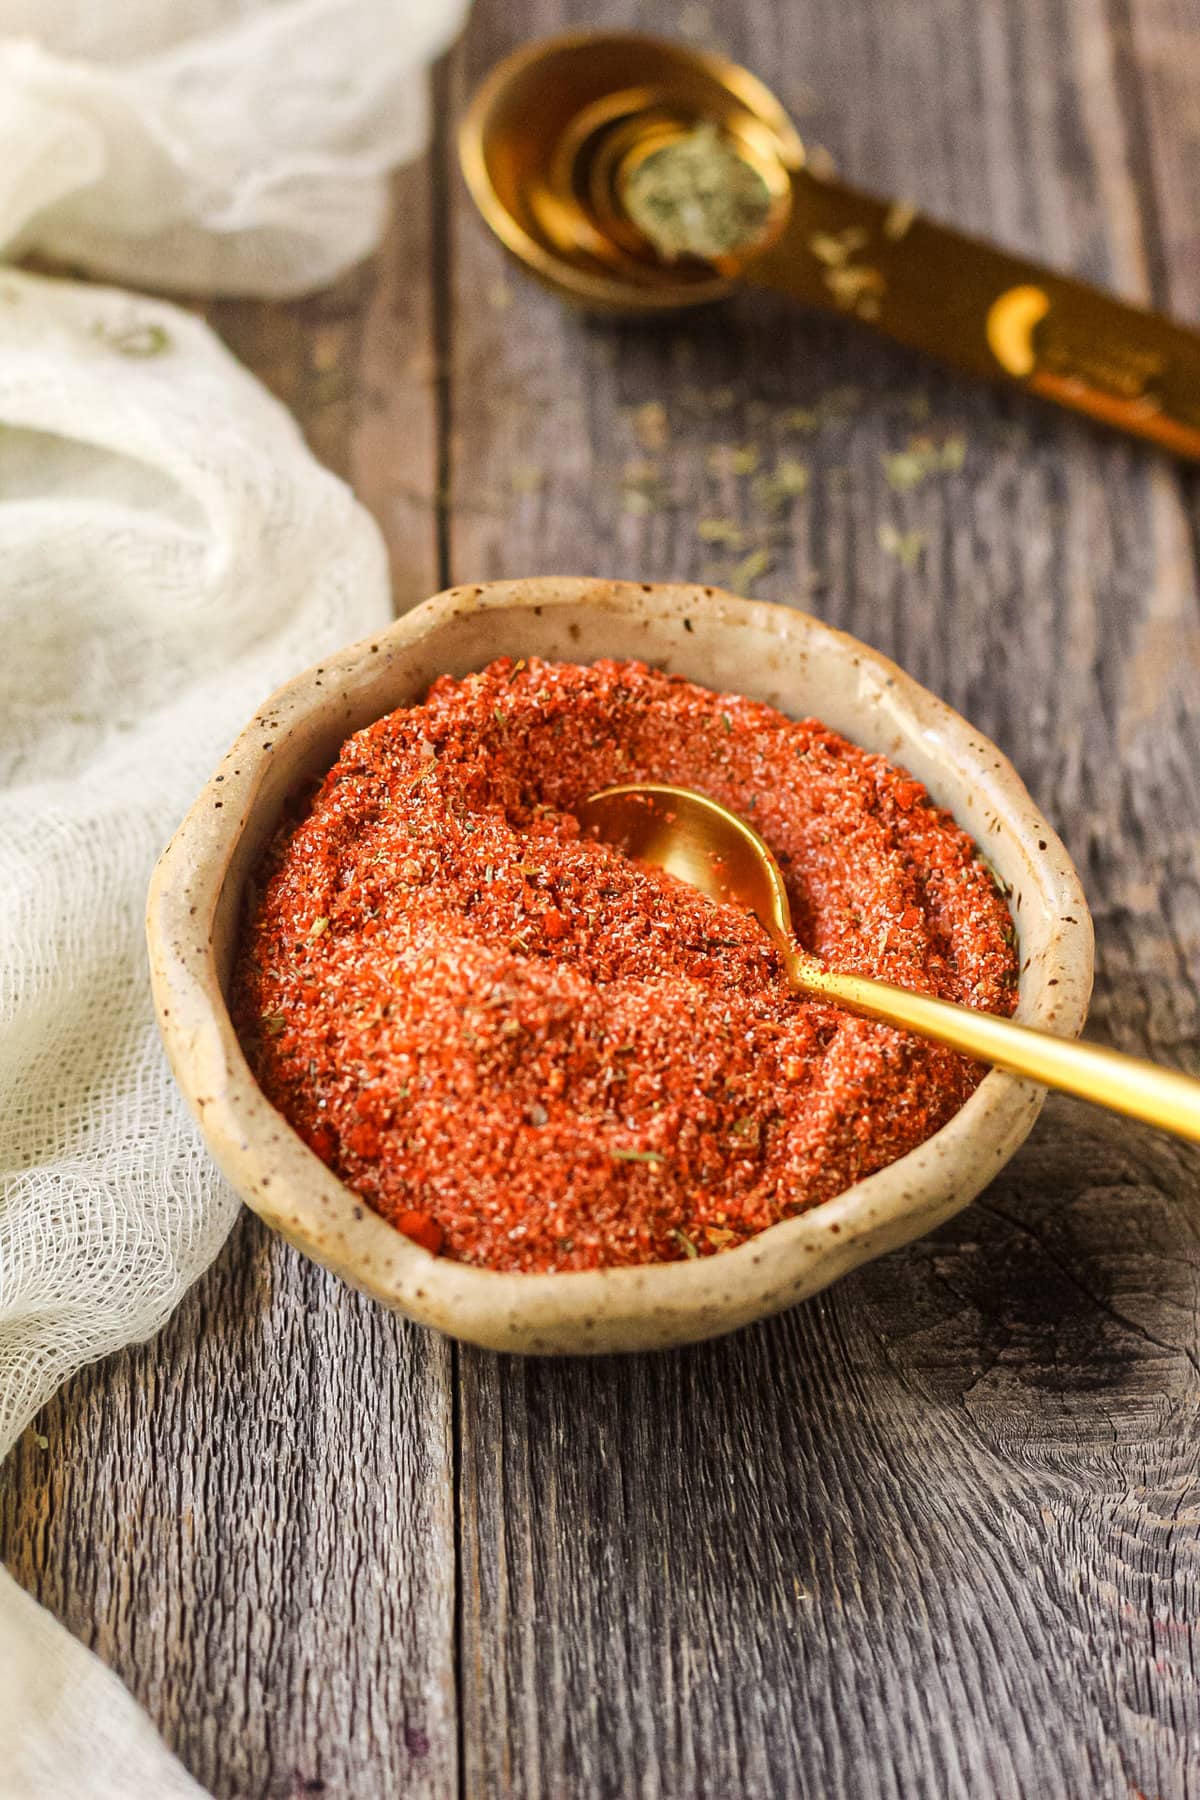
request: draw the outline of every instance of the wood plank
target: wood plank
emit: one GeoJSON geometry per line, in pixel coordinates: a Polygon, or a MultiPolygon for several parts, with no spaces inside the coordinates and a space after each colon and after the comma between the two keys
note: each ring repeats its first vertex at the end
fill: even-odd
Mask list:
{"type": "MultiPolygon", "coordinates": [[[[1199,1616],[1196,1152],[1055,1101],[1032,1141],[980,1203],[932,1238],[857,1274],[817,1302],[731,1341],[673,1355],[562,1366],[461,1353],[463,1768],[467,1795],[978,1795],[1196,1794],[1200,1712],[1194,1620],[1199,1616]]],[[[1077,855],[1097,916],[1100,968],[1093,1034],[1198,1067],[1200,804],[1195,793],[1197,576],[1180,473],[1160,459],[1019,397],[974,389],[838,324],[750,294],[714,313],[654,326],[596,324],[569,315],[507,268],[459,193],[452,239],[452,576],[463,580],[540,570],[739,582],[735,564],[757,549],[773,559],[754,591],[813,609],[886,650],[967,713],[1013,756],[1077,855]],[[884,462],[917,432],[964,441],[962,470],[898,493],[884,462]],[[782,505],[712,452],[725,444],[807,465],[809,489],[782,505]],[[722,555],[698,531],[700,520],[732,520],[744,544],[722,555]]],[[[936,9],[730,1],[681,11],[679,23],[765,73],[850,177],[1139,298],[1182,252],[1180,227],[1155,231],[1129,108],[1143,52],[1084,0],[947,1],[936,9]]],[[[634,5],[480,0],[454,72],[457,97],[520,38],[574,23],[637,24],[634,5]]],[[[1174,87],[1197,86],[1200,39],[1173,32],[1174,87]]],[[[1178,110],[1162,100],[1164,141],[1178,110]]]]}
{"type": "Polygon", "coordinates": [[[1200,9],[1195,0],[1109,0],[1113,18],[1113,65],[1124,108],[1151,245],[1153,265],[1151,284],[1156,303],[1195,323],[1200,317],[1200,216],[1195,202],[1200,177],[1200,96],[1195,79],[1196,40],[1200,32],[1200,9]]]}
{"type": "MultiPolygon", "coordinates": [[[[440,1800],[457,1791],[452,1348],[387,1314],[302,1259],[248,1216],[158,1340],[83,1373],[53,1400],[23,1440],[0,1481],[0,1552],[17,1577],[121,1676],[190,1770],[218,1797],[388,1794],[440,1800]]],[[[437,587],[435,383],[430,279],[430,214],[428,165],[399,178],[393,229],[376,262],[314,299],[288,306],[225,304],[208,309],[220,333],[297,414],[317,455],[350,480],[376,512],[389,543],[397,593],[404,605],[437,587]]]]}

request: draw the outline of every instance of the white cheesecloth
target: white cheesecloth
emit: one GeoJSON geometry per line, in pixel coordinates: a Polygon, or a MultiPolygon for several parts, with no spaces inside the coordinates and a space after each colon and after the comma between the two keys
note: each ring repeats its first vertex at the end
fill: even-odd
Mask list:
{"type": "MultiPolygon", "coordinates": [[[[374,523],[344,485],[314,462],[295,423],[194,316],[123,292],[0,271],[0,1074],[0,1457],[60,1383],[82,1364],[156,1331],[216,1252],[233,1222],[237,1201],[208,1159],[168,1071],[152,1016],[143,930],[145,892],[156,856],[236,732],[276,684],[328,651],[369,631],[389,614],[385,553],[374,523]]],[[[0,1570],[0,1795],[5,1800],[160,1800],[198,1792],[116,1678],[0,1570]]]]}
{"type": "Polygon", "coordinates": [[[469,0],[0,0],[0,257],[35,251],[137,287],[271,295],[295,294],[324,285],[375,247],[385,214],[387,173],[425,146],[428,106],[424,68],[457,31],[469,0]]]}

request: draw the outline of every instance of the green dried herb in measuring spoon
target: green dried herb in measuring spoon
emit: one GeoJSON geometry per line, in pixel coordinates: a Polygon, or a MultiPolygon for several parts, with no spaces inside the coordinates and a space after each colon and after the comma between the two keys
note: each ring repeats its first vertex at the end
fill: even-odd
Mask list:
{"type": "Polygon", "coordinates": [[[771,196],[765,181],[712,124],[703,124],[652,153],[632,172],[622,192],[625,211],[665,260],[673,261],[684,255],[713,259],[743,248],[761,235],[771,209],[771,196]]]}

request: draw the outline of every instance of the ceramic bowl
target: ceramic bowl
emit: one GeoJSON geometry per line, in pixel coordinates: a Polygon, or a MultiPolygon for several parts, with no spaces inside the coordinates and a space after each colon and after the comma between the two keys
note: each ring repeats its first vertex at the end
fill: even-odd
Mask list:
{"type": "Polygon", "coordinates": [[[1091,924],[1079,881],[1063,846],[1002,754],[954,712],[865,645],[795,610],[735,598],[712,588],[545,578],[454,588],[293,680],[262,707],[198,799],[158,864],[149,896],[148,929],[155,1001],[169,1058],[217,1162],[250,1207],[301,1250],[411,1318],[481,1346],[532,1353],[596,1352],[673,1345],[730,1331],[802,1300],[862,1263],[931,1230],[967,1204],[1000,1170],[1029,1133],[1043,1100],[1040,1088],[992,1070],[957,1115],[923,1145],[824,1204],[713,1257],[608,1271],[535,1274],[494,1272],[431,1256],[376,1216],[307,1148],[260,1092],[239,1046],[225,1002],[245,884],[293,789],[330,766],[346,736],[392,709],[417,702],[438,674],[465,674],[501,654],[587,661],[602,657],[639,658],[704,684],[753,696],[795,716],[815,715],[849,738],[906,766],[973,836],[1010,890],[1022,958],[1017,1018],[1063,1035],[1078,1034],[1085,1016],[1093,969],[1091,924]]]}

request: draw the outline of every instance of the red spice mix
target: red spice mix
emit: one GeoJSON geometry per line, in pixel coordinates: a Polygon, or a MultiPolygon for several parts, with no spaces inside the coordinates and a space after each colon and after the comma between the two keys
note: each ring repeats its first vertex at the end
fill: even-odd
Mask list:
{"type": "Polygon", "coordinates": [[[583,836],[572,810],[593,790],[619,782],[660,779],[702,790],[751,819],[779,857],[801,939],[829,962],[1007,1015],[1015,1006],[1016,957],[1009,913],[971,839],[902,771],[821,726],[630,663],[567,664],[500,659],[478,674],[438,681],[422,705],[392,713],[349,740],[302,820],[282,829],[266,858],[236,970],[233,1012],[261,1087],[317,1154],[382,1215],[424,1246],[470,1263],[515,1270],[583,1269],[711,1254],[836,1194],[921,1143],[963,1104],[983,1072],[955,1054],[791,993],[756,921],[583,836]]]}

